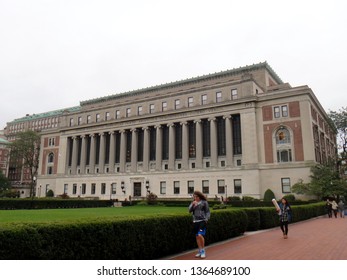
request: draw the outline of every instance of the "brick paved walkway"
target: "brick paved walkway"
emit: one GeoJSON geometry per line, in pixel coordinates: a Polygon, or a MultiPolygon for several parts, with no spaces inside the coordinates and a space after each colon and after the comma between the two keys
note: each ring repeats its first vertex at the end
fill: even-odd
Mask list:
{"type": "MultiPolygon", "coordinates": [[[[265,231],[247,232],[244,236],[236,238],[220,243],[206,247],[207,260],[347,260],[347,218],[329,218],[326,216],[291,224],[289,226],[288,239],[283,239],[282,233],[279,227],[265,231]]],[[[169,257],[168,259],[183,260],[193,260],[197,250],[196,250],[169,257]]]]}

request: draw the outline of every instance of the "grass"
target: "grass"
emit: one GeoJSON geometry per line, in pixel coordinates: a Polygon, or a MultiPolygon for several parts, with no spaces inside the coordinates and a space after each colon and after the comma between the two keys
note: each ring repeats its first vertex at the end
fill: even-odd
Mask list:
{"type": "Polygon", "coordinates": [[[0,226],[6,224],[13,223],[17,224],[24,223],[60,223],[82,221],[88,221],[101,219],[128,219],[136,217],[142,217],[157,216],[179,214],[188,214],[188,207],[174,207],[152,206],[132,206],[130,207],[121,207],[99,208],[57,209],[24,210],[0,210],[0,226]]]}

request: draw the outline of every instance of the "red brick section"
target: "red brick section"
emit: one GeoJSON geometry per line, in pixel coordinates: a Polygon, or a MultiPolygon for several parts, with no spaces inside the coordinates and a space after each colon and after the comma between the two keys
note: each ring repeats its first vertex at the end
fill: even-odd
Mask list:
{"type": "MultiPolygon", "coordinates": [[[[206,247],[206,260],[347,260],[347,218],[334,218],[321,217],[289,225],[288,239],[283,239],[282,233],[278,227],[270,230],[247,233],[242,237],[232,239],[228,241],[206,247]]],[[[203,260],[194,258],[196,250],[183,253],[183,254],[167,258],[175,260],[203,260]]]]}

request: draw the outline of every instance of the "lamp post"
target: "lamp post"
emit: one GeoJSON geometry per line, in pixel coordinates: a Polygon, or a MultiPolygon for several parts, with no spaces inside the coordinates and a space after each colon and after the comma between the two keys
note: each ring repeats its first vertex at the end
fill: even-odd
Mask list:
{"type": "Polygon", "coordinates": [[[125,185],[123,180],[121,183],[121,188],[123,193],[125,194],[126,190],[125,192],[125,185]]]}
{"type": "Polygon", "coordinates": [[[146,180],[145,186],[148,194],[150,193],[149,186],[149,180],[146,180]]]}
{"type": "Polygon", "coordinates": [[[227,190],[227,185],[225,185],[226,201],[226,205],[228,203],[228,199],[227,190]]]}
{"type": "Polygon", "coordinates": [[[37,177],[35,176],[33,176],[32,187],[30,191],[31,193],[32,198],[34,198],[35,194],[36,184],[37,177]]]}

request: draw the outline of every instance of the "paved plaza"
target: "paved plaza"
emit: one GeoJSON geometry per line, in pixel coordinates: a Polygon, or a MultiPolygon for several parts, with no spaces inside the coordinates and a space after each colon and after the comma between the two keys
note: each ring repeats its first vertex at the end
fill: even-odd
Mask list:
{"type": "MultiPolygon", "coordinates": [[[[247,232],[241,237],[235,238],[216,244],[206,245],[206,252],[207,255],[206,260],[347,260],[347,218],[329,218],[326,216],[316,218],[296,223],[289,225],[288,239],[283,239],[282,233],[279,227],[267,230],[252,232],[247,232]]],[[[167,259],[182,260],[194,260],[197,249],[174,256],[167,257],[167,259]]]]}

